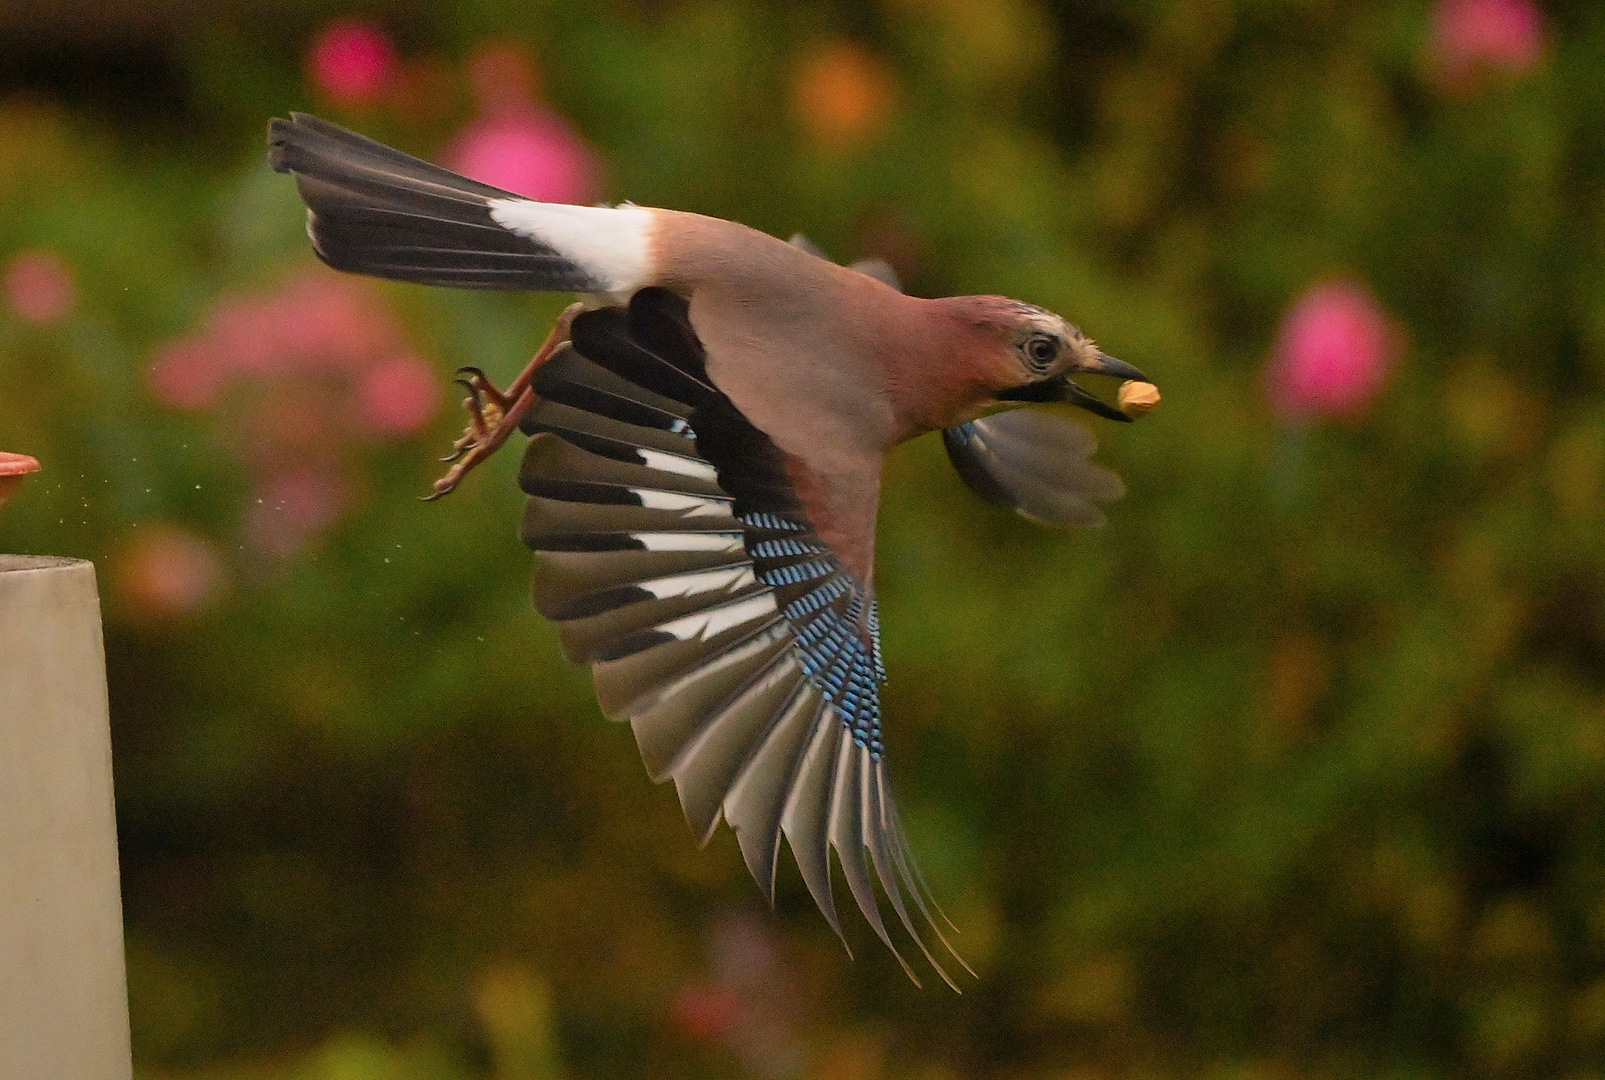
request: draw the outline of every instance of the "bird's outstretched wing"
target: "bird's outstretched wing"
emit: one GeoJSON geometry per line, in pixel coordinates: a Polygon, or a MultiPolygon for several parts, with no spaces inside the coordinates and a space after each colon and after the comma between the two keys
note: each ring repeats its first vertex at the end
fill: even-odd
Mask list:
{"type": "Polygon", "coordinates": [[[943,430],[943,440],[950,460],[968,487],[987,501],[1012,508],[1027,518],[1050,525],[1091,527],[1103,525],[1106,519],[1096,503],[1120,498],[1126,489],[1118,476],[1089,460],[1098,443],[1088,427],[1061,415],[1032,408],[1022,408],[983,418],[943,430]]]}
{"type": "Polygon", "coordinates": [[[598,699],[608,717],[630,721],[650,776],[675,781],[683,808],[700,841],[707,842],[722,816],[734,829],[747,866],[771,900],[781,837],[788,841],[808,888],[832,927],[841,933],[830,884],[829,849],[834,847],[852,895],[880,938],[897,952],[878,909],[871,872],[932,967],[953,984],[920,935],[914,915],[947,947],[932,917],[933,904],[900,827],[884,758],[877,687],[884,681],[874,598],[818,536],[789,477],[784,456],[710,381],[684,299],[662,289],[643,289],[623,308],[604,308],[575,318],[570,342],[538,371],[533,385],[540,399],[522,425],[531,437],[519,480],[529,499],[521,535],[539,557],[534,604],[555,623],[569,659],[592,664],[598,699]]]}

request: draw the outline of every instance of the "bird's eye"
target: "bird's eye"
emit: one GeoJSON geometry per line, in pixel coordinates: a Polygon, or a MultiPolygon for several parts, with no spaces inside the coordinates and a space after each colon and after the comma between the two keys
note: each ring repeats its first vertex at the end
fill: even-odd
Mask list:
{"type": "Polygon", "coordinates": [[[1038,336],[1031,339],[1026,346],[1026,353],[1031,366],[1037,370],[1045,370],[1055,360],[1058,350],[1057,344],[1052,338],[1038,336]]]}

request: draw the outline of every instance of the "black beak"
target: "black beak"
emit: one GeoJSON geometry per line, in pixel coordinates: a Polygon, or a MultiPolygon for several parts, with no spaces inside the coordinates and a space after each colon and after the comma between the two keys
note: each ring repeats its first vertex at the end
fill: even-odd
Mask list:
{"type": "MultiPolygon", "coordinates": [[[[1120,422],[1131,422],[1132,418],[1086,391],[1064,374],[1058,374],[1047,379],[1003,391],[996,395],[999,400],[1039,403],[1059,402],[1073,404],[1103,417],[1120,422]]],[[[1114,376],[1125,380],[1148,381],[1145,375],[1136,367],[1099,352],[1096,359],[1077,371],[1114,376]]]]}
{"type": "Polygon", "coordinates": [[[1119,410],[1091,394],[1066,377],[1062,377],[1064,381],[1064,393],[1057,400],[1073,404],[1106,418],[1122,422],[1131,422],[1132,418],[1127,416],[1119,410]]]}
{"type": "Polygon", "coordinates": [[[1079,369],[1082,372],[1108,375],[1131,381],[1150,382],[1140,370],[1129,364],[1100,352],[1094,361],[1079,369]]]}

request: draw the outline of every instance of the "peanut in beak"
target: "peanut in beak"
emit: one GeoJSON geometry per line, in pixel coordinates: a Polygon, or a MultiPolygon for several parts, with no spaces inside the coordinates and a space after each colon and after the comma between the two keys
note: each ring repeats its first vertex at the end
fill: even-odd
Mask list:
{"type": "Polygon", "coordinates": [[[1117,405],[1121,412],[1130,419],[1135,420],[1150,412],[1160,400],[1160,394],[1155,384],[1134,380],[1127,380],[1119,387],[1117,395],[1117,405]]]}

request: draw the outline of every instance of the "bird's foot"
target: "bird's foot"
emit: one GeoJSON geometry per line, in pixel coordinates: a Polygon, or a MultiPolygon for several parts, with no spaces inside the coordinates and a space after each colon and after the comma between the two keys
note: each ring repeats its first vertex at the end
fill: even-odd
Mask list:
{"type": "Polygon", "coordinates": [[[573,319],[585,309],[581,303],[573,303],[563,311],[540,349],[505,392],[497,389],[479,369],[470,367],[459,368],[457,381],[470,393],[463,404],[469,415],[469,422],[462,436],[452,444],[452,452],[440,460],[453,463],[451,469],[434,483],[431,494],[421,497],[430,502],[452,491],[466,473],[499,449],[534,403],[535,397],[531,384],[536,372],[567,339],[573,319]]]}
{"type": "Polygon", "coordinates": [[[453,463],[451,469],[434,483],[430,494],[423,497],[424,501],[433,501],[452,491],[465,474],[498,450],[515,429],[533,401],[533,393],[526,384],[516,396],[510,396],[498,390],[478,368],[463,368],[457,373],[468,377],[455,380],[469,392],[463,402],[469,421],[462,436],[452,443],[452,451],[440,460],[453,463]]]}
{"type": "Polygon", "coordinates": [[[454,381],[470,392],[462,403],[469,416],[469,422],[462,436],[452,444],[452,452],[440,460],[448,462],[455,461],[477,444],[486,440],[504,418],[513,400],[495,388],[480,369],[471,367],[458,368],[457,374],[468,378],[459,378],[454,381]]]}

